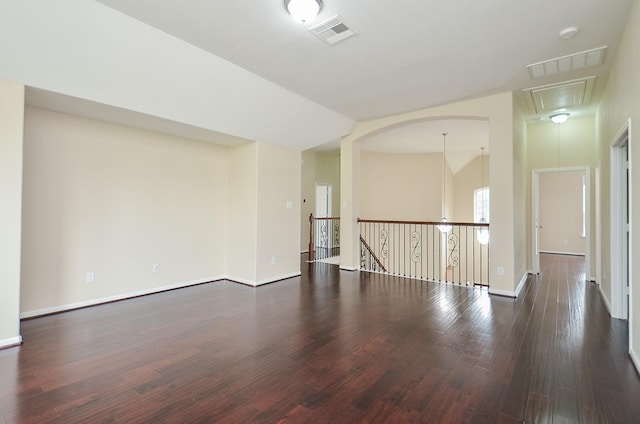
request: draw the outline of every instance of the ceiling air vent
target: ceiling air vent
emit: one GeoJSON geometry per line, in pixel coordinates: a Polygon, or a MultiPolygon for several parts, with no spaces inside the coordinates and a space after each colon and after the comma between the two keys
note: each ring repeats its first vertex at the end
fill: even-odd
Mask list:
{"type": "Polygon", "coordinates": [[[342,17],[336,15],[333,17],[328,19],[309,29],[310,31],[323,41],[330,45],[333,45],[357,34],[354,30],[347,25],[342,17]]]}
{"type": "Polygon", "coordinates": [[[530,76],[532,79],[569,72],[592,66],[603,64],[607,50],[607,46],[597,48],[573,54],[553,59],[533,64],[527,66],[530,76]]]}

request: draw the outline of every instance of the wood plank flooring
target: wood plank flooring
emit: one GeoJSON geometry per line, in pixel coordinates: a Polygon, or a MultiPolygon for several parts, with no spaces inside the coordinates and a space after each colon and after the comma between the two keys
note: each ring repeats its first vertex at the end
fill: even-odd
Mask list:
{"type": "Polygon", "coordinates": [[[223,281],[30,320],[22,322],[23,347],[0,351],[0,423],[250,423],[412,423],[640,423],[640,380],[627,356],[627,322],[609,319],[595,284],[584,282],[584,261],[580,257],[543,255],[541,276],[530,278],[519,300],[488,296],[486,290],[462,288],[373,274],[342,272],[330,264],[304,264],[302,276],[255,289],[223,281]]]}

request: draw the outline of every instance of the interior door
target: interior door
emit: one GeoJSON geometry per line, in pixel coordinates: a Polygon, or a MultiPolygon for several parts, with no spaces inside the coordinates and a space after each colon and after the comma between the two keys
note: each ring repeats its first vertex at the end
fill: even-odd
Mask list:
{"type": "Polygon", "coordinates": [[[532,213],[533,235],[532,240],[533,244],[532,248],[533,256],[533,272],[539,275],[540,271],[539,242],[541,226],[539,220],[539,172],[534,171],[532,175],[532,213]]]}

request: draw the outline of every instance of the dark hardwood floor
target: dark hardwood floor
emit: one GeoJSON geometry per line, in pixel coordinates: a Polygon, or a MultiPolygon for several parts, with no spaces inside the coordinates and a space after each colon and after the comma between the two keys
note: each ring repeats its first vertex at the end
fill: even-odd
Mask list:
{"type": "Polygon", "coordinates": [[[486,290],[461,288],[373,274],[341,272],[333,265],[303,263],[303,276],[254,289],[230,282],[218,282],[30,320],[22,322],[24,346],[0,351],[0,423],[183,423],[187,422],[246,423],[355,423],[359,422],[496,423],[640,423],[640,381],[627,355],[627,322],[609,319],[595,284],[584,282],[584,260],[578,257],[543,255],[543,274],[530,278],[519,300],[488,296],[486,290]]]}

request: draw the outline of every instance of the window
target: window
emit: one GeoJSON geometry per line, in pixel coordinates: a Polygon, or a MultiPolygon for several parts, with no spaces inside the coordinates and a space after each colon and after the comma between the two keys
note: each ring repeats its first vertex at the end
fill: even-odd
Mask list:
{"type": "Polygon", "coordinates": [[[482,187],[482,188],[474,190],[474,222],[480,222],[481,218],[484,218],[486,222],[490,222],[490,210],[489,206],[490,204],[489,187],[482,187]]]}

